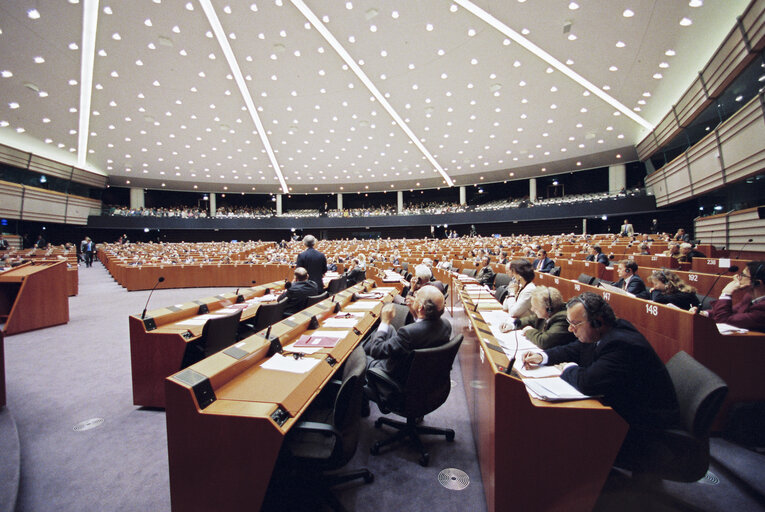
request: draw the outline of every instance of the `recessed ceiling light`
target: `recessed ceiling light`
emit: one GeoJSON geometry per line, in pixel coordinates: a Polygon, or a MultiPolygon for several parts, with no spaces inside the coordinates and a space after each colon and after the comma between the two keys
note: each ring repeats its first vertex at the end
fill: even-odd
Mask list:
{"type": "Polygon", "coordinates": [[[4,78],[8,78],[13,76],[13,74],[11,71],[7,70],[4,70],[0,72],[0,76],[1,76],[4,78]]]}
{"type": "Polygon", "coordinates": [[[665,53],[666,56],[675,56],[676,54],[676,52],[674,50],[670,49],[668,49],[665,53]]]}
{"type": "Polygon", "coordinates": [[[617,41],[615,45],[618,48],[623,48],[627,45],[622,41],[617,41]]]}
{"type": "Polygon", "coordinates": [[[700,7],[703,5],[703,0],[690,0],[688,5],[693,8],[700,7]]]}
{"type": "Polygon", "coordinates": [[[661,62],[659,65],[659,67],[665,69],[669,67],[669,64],[665,62],[661,62]]]}
{"type": "Polygon", "coordinates": [[[571,10],[575,10],[579,9],[579,5],[577,3],[572,1],[572,2],[569,3],[568,8],[571,10]]]}
{"type": "Polygon", "coordinates": [[[654,79],[659,79],[663,78],[663,75],[660,73],[655,73],[653,76],[654,79]]]}
{"type": "Polygon", "coordinates": [[[685,17],[681,19],[679,23],[682,26],[689,26],[692,24],[692,20],[686,17],[685,17]]]}
{"type": "Polygon", "coordinates": [[[40,14],[38,10],[33,8],[27,11],[27,16],[31,19],[35,20],[40,18],[40,14]]]}
{"type": "Polygon", "coordinates": [[[629,9],[625,9],[622,14],[624,16],[622,17],[628,18],[633,17],[635,13],[631,10],[629,9]]]}
{"type": "Polygon", "coordinates": [[[44,58],[40,56],[36,56],[35,58],[34,56],[34,62],[39,64],[45,62],[45,60],[44,58]]]}
{"type": "Polygon", "coordinates": [[[577,39],[577,36],[574,34],[571,33],[567,36],[568,40],[573,41],[577,39]]]}

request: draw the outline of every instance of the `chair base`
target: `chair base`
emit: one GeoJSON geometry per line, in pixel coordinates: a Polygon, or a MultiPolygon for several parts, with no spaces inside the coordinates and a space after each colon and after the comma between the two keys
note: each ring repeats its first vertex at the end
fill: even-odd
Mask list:
{"type": "Polygon", "coordinates": [[[287,472],[275,480],[283,483],[271,489],[261,509],[262,512],[281,512],[285,510],[296,512],[313,512],[324,509],[320,506],[317,507],[317,502],[321,502],[335,512],[348,512],[332,490],[333,487],[362,478],[364,483],[368,484],[374,482],[374,476],[367,468],[337,473],[316,475],[312,477],[302,473],[287,472]]]}
{"type": "Polygon", "coordinates": [[[418,463],[423,466],[428,466],[429,462],[429,455],[418,436],[423,435],[445,435],[447,442],[453,442],[455,437],[455,430],[435,427],[417,425],[417,418],[407,418],[406,422],[399,421],[384,417],[380,417],[375,422],[375,427],[380,429],[383,424],[393,427],[399,431],[383,440],[375,442],[369,451],[373,455],[378,455],[382,447],[395,443],[402,440],[409,439],[421,455],[418,463]]]}

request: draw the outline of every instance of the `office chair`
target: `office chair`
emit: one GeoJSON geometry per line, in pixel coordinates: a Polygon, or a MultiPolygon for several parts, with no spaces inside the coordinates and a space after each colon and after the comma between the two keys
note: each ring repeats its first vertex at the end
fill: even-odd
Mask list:
{"type": "Polygon", "coordinates": [[[475,277],[476,273],[476,269],[474,268],[467,268],[463,270],[462,273],[463,274],[469,277],[475,277]]]}
{"type": "Polygon", "coordinates": [[[306,305],[305,307],[307,308],[327,298],[328,298],[328,292],[326,291],[318,295],[310,296],[307,299],[306,305]]]}
{"type": "Polygon", "coordinates": [[[554,266],[549,273],[550,275],[555,276],[560,276],[561,271],[561,267],[559,266],[554,266]]]}
{"type": "Polygon", "coordinates": [[[281,301],[269,304],[260,304],[258,308],[252,328],[252,332],[258,332],[283,319],[283,313],[286,303],[286,298],[281,301]]]}
{"type": "Polygon", "coordinates": [[[509,285],[511,278],[509,274],[505,273],[496,273],[494,280],[494,288],[499,289],[500,287],[509,285]]]}
{"type": "Polygon", "coordinates": [[[664,479],[685,482],[695,482],[705,475],[709,466],[709,439],[711,427],[725,399],[728,389],[724,381],[685,352],[681,350],[667,362],[666,366],[674,386],[679,405],[682,424],[680,428],[637,433],[648,441],[640,449],[638,456],[630,456],[628,461],[618,455],[614,465],[631,471],[635,474],[646,474],[664,479]]]}
{"type": "MultiPolygon", "coordinates": [[[[340,511],[346,510],[331,492],[330,487],[361,478],[366,483],[371,483],[375,476],[365,468],[344,473],[328,475],[326,473],[343,467],[352,459],[355,453],[360,435],[360,416],[362,403],[364,378],[366,369],[366,356],[363,349],[359,346],[350,354],[342,369],[342,381],[333,380],[317,398],[299,422],[292,427],[285,441],[286,452],[293,468],[297,472],[300,482],[304,481],[313,492],[320,495],[333,510],[340,511]],[[336,394],[329,394],[325,392],[336,390],[336,394]]],[[[301,488],[292,482],[289,487],[301,488]]]]}
{"type": "Polygon", "coordinates": [[[581,283],[590,285],[595,286],[600,282],[597,278],[584,273],[581,273],[577,279],[581,283]]]}
{"type": "Polygon", "coordinates": [[[363,282],[366,278],[366,271],[355,268],[349,272],[346,276],[347,282],[347,286],[352,286],[360,282],[363,282]]]}
{"type": "Polygon", "coordinates": [[[207,320],[204,325],[201,337],[198,339],[187,343],[181,365],[181,369],[185,368],[217,352],[226,348],[236,342],[242,310],[238,310],[236,313],[227,315],[218,315],[207,320]]]}
{"type": "Polygon", "coordinates": [[[503,303],[508,294],[507,284],[502,286],[498,287],[495,290],[494,295],[498,302],[503,303]]]}
{"type": "Polygon", "coordinates": [[[343,290],[344,289],[343,284],[344,279],[345,281],[345,276],[340,276],[329,281],[327,285],[326,291],[328,295],[333,295],[343,290]]]}
{"type": "Polygon", "coordinates": [[[379,428],[384,424],[394,428],[399,431],[384,440],[375,442],[370,450],[371,455],[378,455],[382,447],[406,438],[410,439],[420,453],[419,463],[423,466],[428,466],[430,456],[419,439],[420,434],[435,435],[444,435],[449,442],[454,441],[454,430],[418,425],[417,420],[441,406],[449,396],[451,386],[450,371],[463,338],[461,333],[442,346],[415,350],[412,352],[410,367],[405,383],[401,386],[380,369],[370,368],[367,373],[367,384],[365,392],[369,399],[375,401],[383,414],[391,412],[406,418],[406,422],[398,421],[383,417],[377,418],[374,427],[379,428]]]}

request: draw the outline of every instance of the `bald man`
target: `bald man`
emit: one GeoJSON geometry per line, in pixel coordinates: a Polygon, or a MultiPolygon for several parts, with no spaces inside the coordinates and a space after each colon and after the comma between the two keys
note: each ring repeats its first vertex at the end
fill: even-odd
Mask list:
{"type": "Polygon", "coordinates": [[[367,354],[368,366],[381,369],[402,386],[408,374],[408,356],[413,350],[440,346],[448,342],[451,336],[452,327],[449,321],[442,317],[444,309],[444,295],[434,286],[425,286],[418,289],[407,303],[415,321],[397,330],[389,324],[395,315],[395,310],[391,304],[385,305],[382,310],[380,327],[364,342],[364,349],[367,354]]]}

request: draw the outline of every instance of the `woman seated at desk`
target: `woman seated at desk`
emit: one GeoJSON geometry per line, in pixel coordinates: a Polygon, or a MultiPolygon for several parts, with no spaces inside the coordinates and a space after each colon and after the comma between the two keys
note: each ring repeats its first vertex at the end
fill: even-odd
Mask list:
{"type": "MultiPolygon", "coordinates": [[[[542,349],[548,349],[555,346],[568,344],[576,340],[575,335],[568,330],[569,325],[566,319],[566,304],[560,292],[556,288],[540,286],[532,290],[530,302],[532,314],[523,317],[515,321],[514,327],[522,330],[525,337],[542,349]]],[[[507,326],[503,324],[500,330],[506,331],[507,326]]]]}
{"type": "Polygon", "coordinates": [[[512,318],[509,325],[512,325],[512,319],[523,317],[531,313],[531,293],[536,287],[533,281],[535,275],[532,264],[527,259],[518,259],[512,261],[507,267],[507,271],[513,279],[508,286],[508,294],[503,303],[503,309],[509,313],[512,318]]]}
{"type": "Polygon", "coordinates": [[[663,304],[671,304],[681,309],[687,310],[700,304],[696,293],[696,289],[684,282],[675,272],[665,269],[653,271],[649,279],[653,285],[650,290],[650,300],[663,304]]]}
{"type": "Polygon", "coordinates": [[[740,273],[736,275],[734,279],[724,287],[718,300],[714,302],[710,311],[701,313],[707,313],[718,323],[724,323],[759,332],[765,332],[765,261],[753,261],[748,263],[740,273]],[[732,295],[737,292],[743,292],[743,294],[734,305],[732,295]]]}

